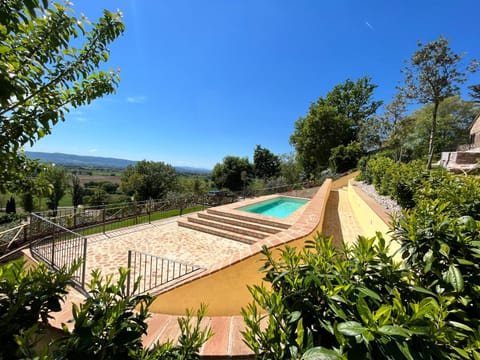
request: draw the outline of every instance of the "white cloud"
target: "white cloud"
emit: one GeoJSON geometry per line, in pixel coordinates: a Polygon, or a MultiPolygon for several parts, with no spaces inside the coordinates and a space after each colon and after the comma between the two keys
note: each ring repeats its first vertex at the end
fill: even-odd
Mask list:
{"type": "Polygon", "coordinates": [[[375,30],[373,26],[367,21],[365,21],[365,25],[371,30],[374,31],[375,30]]]}
{"type": "Polygon", "coordinates": [[[144,103],[146,101],[146,97],[144,96],[134,96],[130,97],[127,97],[127,102],[132,103],[144,103]]]}
{"type": "Polygon", "coordinates": [[[97,151],[97,149],[89,149],[89,152],[92,153],[96,153],[97,151]]]}

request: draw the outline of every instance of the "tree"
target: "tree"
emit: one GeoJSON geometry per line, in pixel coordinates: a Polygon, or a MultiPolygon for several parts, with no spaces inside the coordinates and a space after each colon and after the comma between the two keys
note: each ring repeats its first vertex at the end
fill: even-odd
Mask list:
{"type": "Polygon", "coordinates": [[[223,159],[223,163],[217,163],[214,167],[212,173],[212,179],[216,185],[220,188],[224,188],[225,187],[233,191],[238,191],[242,190],[243,185],[242,176],[242,171],[245,171],[247,175],[247,180],[253,176],[253,167],[246,156],[244,158],[233,156],[227,156],[223,159]]]}
{"type": "Polygon", "coordinates": [[[358,131],[364,122],[376,113],[377,109],[382,105],[383,101],[376,101],[372,100],[373,93],[377,85],[371,83],[371,79],[366,76],[354,81],[348,79],[343,83],[335,86],[326,96],[326,103],[336,108],[338,113],[350,120],[351,124],[350,128],[345,130],[349,132],[351,137],[347,139],[347,143],[354,141],[358,141],[358,131]]]}
{"type": "Polygon", "coordinates": [[[291,152],[287,153],[281,155],[280,158],[281,162],[280,167],[280,176],[286,179],[287,183],[291,185],[298,183],[301,179],[302,170],[301,166],[296,159],[295,153],[291,152]]]}
{"type": "Polygon", "coordinates": [[[155,162],[143,160],[136,163],[134,166],[130,165],[124,170],[121,181],[123,191],[128,195],[134,195],[136,200],[142,201],[150,199],[162,199],[170,191],[175,190],[177,184],[176,171],[173,166],[160,162],[155,162]]]}
{"type": "Polygon", "coordinates": [[[95,99],[114,92],[119,80],[118,74],[114,71],[97,71],[102,62],[107,62],[109,55],[108,45],[118,37],[124,30],[120,12],[114,13],[105,10],[98,22],[90,22],[85,16],[75,17],[69,4],[51,3],[45,0],[11,0],[0,2],[0,130],[0,162],[2,166],[0,173],[0,191],[13,190],[23,188],[31,189],[32,184],[28,175],[33,172],[35,165],[20,151],[25,144],[31,145],[44,136],[50,134],[54,125],[65,118],[65,113],[71,109],[90,103],[95,99]]]}
{"type": "MultiPolygon", "coordinates": [[[[458,96],[453,96],[442,101],[437,110],[437,116],[436,135],[432,146],[436,149],[435,153],[442,151],[456,151],[457,145],[469,143],[469,127],[473,119],[478,113],[478,109],[473,102],[463,100],[458,96]]],[[[434,105],[430,104],[415,111],[411,116],[415,121],[415,126],[411,129],[411,133],[419,140],[417,147],[414,152],[418,154],[427,154],[429,142],[427,141],[430,129],[431,117],[434,105]]]]}
{"type": "Polygon", "coordinates": [[[71,180],[72,180],[71,194],[72,196],[72,205],[76,208],[81,204],[83,203],[83,188],[80,182],[79,178],[76,174],[72,174],[71,180]]]}
{"type": "Polygon", "coordinates": [[[31,192],[26,192],[22,194],[22,206],[25,212],[32,212],[34,209],[34,205],[33,196],[31,192]]]}
{"type": "Polygon", "coordinates": [[[280,172],[280,158],[269,150],[258,145],[257,145],[254,152],[254,166],[255,176],[264,180],[269,178],[278,176],[280,172]]]}
{"type": "Polygon", "coordinates": [[[469,86],[470,91],[471,89],[470,95],[475,103],[480,103],[480,84],[478,84],[476,85],[469,86]]]}
{"type": "Polygon", "coordinates": [[[16,212],[16,204],[15,199],[12,195],[8,201],[7,199],[6,208],[5,210],[7,214],[11,214],[11,213],[15,214],[16,212]]]}
{"type": "Polygon", "coordinates": [[[53,165],[47,168],[44,175],[46,180],[51,184],[51,190],[46,197],[48,198],[47,205],[49,209],[56,211],[57,208],[60,201],[65,194],[65,192],[68,186],[68,177],[65,168],[53,165]]]}
{"type": "Polygon", "coordinates": [[[334,172],[338,173],[342,173],[349,170],[354,169],[357,165],[359,159],[365,154],[360,143],[356,142],[352,142],[346,146],[342,144],[332,149],[330,158],[329,159],[330,167],[334,172]]]}
{"type": "Polygon", "coordinates": [[[316,104],[312,104],[306,117],[298,119],[295,123],[295,129],[290,138],[290,142],[295,148],[298,161],[307,175],[313,175],[317,174],[323,169],[328,166],[328,161],[331,149],[347,141],[350,137],[345,130],[349,128],[350,122],[348,119],[338,113],[334,107],[325,105],[322,98],[316,104]]]}
{"type": "Polygon", "coordinates": [[[328,166],[328,162],[331,150],[339,145],[346,145],[359,139],[360,130],[365,122],[373,116],[382,102],[372,100],[373,92],[376,87],[367,76],[354,81],[348,79],[343,83],[335,86],[324,98],[320,97],[317,102],[311,105],[306,116],[298,119],[295,123],[295,129],[290,138],[290,143],[295,147],[297,158],[307,175],[315,175],[328,166]]]}
{"type": "Polygon", "coordinates": [[[437,128],[437,121],[438,109],[442,101],[449,97],[459,94],[459,85],[466,81],[466,72],[472,72],[476,70],[475,64],[468,66],[464,70],[460,68],[463,55],[454,53],[449,46],[448,40],[441,36],[439,39],[425,44],[418,42],[419,49],[412,56],[409,62],[402,71],[405,75],[404,84],[400,89],[406,98],[414,100],[421,104],[433,104],[431,120],[429,128],[429,134],[428,157],[426,167],[427,170],[431,168],[434,151],[434,144],[437,128]]]}

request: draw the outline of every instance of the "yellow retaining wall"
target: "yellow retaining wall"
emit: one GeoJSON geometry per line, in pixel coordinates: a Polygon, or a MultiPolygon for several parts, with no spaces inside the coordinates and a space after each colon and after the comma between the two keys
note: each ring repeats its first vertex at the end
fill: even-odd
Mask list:
{"type": "MultiPolygon", "coordinates": [[[[258,271],[263,264],[265,256],[260,253],[261,245],[255,244],[249,247],[250,254],[232,260],[231,264],[225,264],[205,275],[201,276],[158,295],[149,310],[155,313],[178,315],[183,315],[186,309],[197,309],[201,303],[208,304],[208,316],[226,316],[239,315],[241,309],[247,306],[252,301],[252,297],[246,285],[261,284],[263,275],[258,271]]],[[[287,245],[291,247],[303,247],[305,240],[310,239],[322,228],[325,209],[332,183],[331,179],[328,179],[317,192],[314,198],[310,201],[301,218],[290,229],[263,240],[269,244],[270,249],[281,249],[287,245]],[[308,232],[303,231],[308,228],[308,232]]]]}
{"type": "MultiPolygon", "coordinates": [[[[353,186],[351,180],[348,184],[348,197],[354,215],[365,237],[373,237],[378,232],[382,233],[387,243],[390,243],[390,253],[394,253],[400,247],[396,242],[390,242],[391,236],[390,231],[391,230],[390,223],[391,220],[389,214],[379,205],[375,201],[365,194],[362,190],[355,186],[353,186]]],[[[400,260],[400,256],[398,255],[395,260],[400,260]]]]}

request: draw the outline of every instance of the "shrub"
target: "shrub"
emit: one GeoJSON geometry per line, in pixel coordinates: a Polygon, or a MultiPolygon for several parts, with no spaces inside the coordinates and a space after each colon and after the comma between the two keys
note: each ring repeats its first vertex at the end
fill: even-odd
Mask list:
{"type": "MultiPolygon", "coordinates": [[[[479,358],[478,343],[480,333],[478,325],[477,302],[468,313],[465,308],[480,285],[479,275],[474,275],[475,265],[470,262],[472,286],[460,286],[458,271],[452,266],[447,264],[443,282],[437,286],[416,275],[419,257],[414,259],[415,267],[402,267],[394,261],[382,236],[370,239],[359,237],[357,243],[350,248],[335,248],[330,238],[319,236],[313,241],[308,241],[305,249],[298,251],[292,248],[281,249],[279,258],[264,247],[262,251],[267,260],[261,270],[265,275],[264,280],[272,286],[261,285],[249,287],[254,301],[242,311],[247,327],[243,333],[245,341],[259,359],[385,359],[446,359],[479,358]]],[[[434,265],[420,272],[436,271],[434,265]]]]}
{"type": "Polygon", "coordinates": [[[56,272],[49,271],[43,263],[32,269],[26,270],[24,261],[16,261],[0,267],[0,343],[0,358],[7,359],[21,355],[16,339],[23,332],[28,332],[31,337],[39,334],[48,322],[50,311],[58,311],[62,308],[60,304],[67,292],[66,288],[77,265],[69,269],[63,268],[56,272]],[[37,325],[39,319],[43,322],[37,325]]]}

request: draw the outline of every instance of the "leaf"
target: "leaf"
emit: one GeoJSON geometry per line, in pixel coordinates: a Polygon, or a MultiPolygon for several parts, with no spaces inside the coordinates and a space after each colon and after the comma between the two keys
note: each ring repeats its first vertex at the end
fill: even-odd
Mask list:
{"type": "Polygon", "coordinates": [[[356,307],[359,314],[362,320],[365,324],[369,324],[370,323],[372,319],[372,315],[371,311],[368,306],[368,305],[363,297],[360,297],[357,301],[356,307]]]}
{"type": "Polygon", "coordinates": [[[363,287],[358,287],[357,289],[363,294],[376,300],[381,301],[381,299],[379,295],[375,292],[367,288],[363,287]]]}
{"type": "Polygon", "coordinates": [[[378,331],[384,335],[395,336],[409,337],[410,335],[409,331],[399,326],[388,325],[384,325],[379,328],[378,331]]]}
{"type": "Polygon", "coordinates": [[[450,254],[450,248],[447,244],[443,243],[440,246],[440,254],[441,254],[448,258],[450,254]]]}
{"type": "Polygon", "coordinates": [[[458,258],[460,259],[456,259],[458,263],[458,264],[463,265],[471,266],[475,265],[475,263],[466,259],[458,258]]]}
{"type": "Polygon", "coordinates": [[[302,357],[301,360],[339,360],[346,359],[344,356],[340,354],[333,350],[328,349],[321,347],[315,347],[306,351],[302,357]]]}
{"type": "Polygon", "coordinates": [[[337,326],[337,330],[341,333],[348,336],[353,336],[362,335],[368,329],[364,327],[359,323],[355,321],[346,321],[348,322],[339,323],[337,326]]]}
{"type": "Polygon", "coordinates": [[[449,267],[447,274],[447,281],[452,285],[455,290],[455,291],[459,292],[463,291],[464,287],[464,282],[463,277],[460,271],[455,265],[451,264],[449,267]]]}
{"type": "Polygon", "coordinates": [[[462,323],[461,323],[454,321],[448,321],[448,325],[449,324],[455,327],[466,331],[473,332],[475,331],[470,327],[462,323]]]}
{"type": "Polygon", "coordinates": [[[432,296],[436,297],[436,294],[429,290],[419,286],[412,286],[411,289],[417,292],[423,293],[432,296]]]}
{"type": "Polygon", "coordinates": [[[301,348],[303,344],[304,338],[304,332],[303,321],[304,320],[300,319],[297,324],[297,333],[296,342],[299,348],[301,348]]]}

